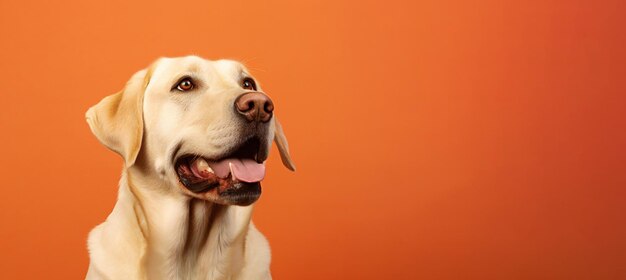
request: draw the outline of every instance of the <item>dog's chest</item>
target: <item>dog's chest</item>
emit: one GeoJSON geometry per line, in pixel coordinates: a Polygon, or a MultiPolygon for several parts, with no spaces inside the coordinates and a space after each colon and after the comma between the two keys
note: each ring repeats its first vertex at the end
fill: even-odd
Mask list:
{"type": "MultiPolygon", "coordinates": [[[[226,216],[225,209],[199,201],[190,202],[187,213],[181,212],[177,220],[173,221],[165,219],[160,220],[161,225],[154,227],[161,229],[158,234],[153,235],[154,239],[150,241],[148,258],[149,268],[154,275],[168,275],[168,279],[233,279],[242,268],[244,255],[244,240],[245,234],[239,234],[233,235],[231,220],[226,216]],[[177,228],[183,230],[171,230],[177,228]]],[[[156,279],[151,276],[147,279],[156,279]]]]}

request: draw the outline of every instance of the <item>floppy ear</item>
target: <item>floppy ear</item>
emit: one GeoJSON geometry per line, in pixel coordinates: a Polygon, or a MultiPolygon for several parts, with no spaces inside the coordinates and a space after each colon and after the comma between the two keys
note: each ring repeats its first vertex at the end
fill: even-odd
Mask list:
{"type": "Polygon", "coordinates": [[[143,98],[145,87],[147,83],[146,70],[142,70],[133,75],[122,91],[106,97],[97,104],[91,107],[86,113],[86,119],[92,132],[103,145],[122,156],[125,161],[126,168],[134,164],[141,146],[143,133],[143,98]]]}
{"type": "Polygon", "coordinates": [[[277,145],[281,158],[283,165],[292,171],[295,171],[296,169],[295,165],[292,160],[289,152],[288,143],[281,126],[276,117],[274,115],[275,131],[274,140],[277,145]]]}

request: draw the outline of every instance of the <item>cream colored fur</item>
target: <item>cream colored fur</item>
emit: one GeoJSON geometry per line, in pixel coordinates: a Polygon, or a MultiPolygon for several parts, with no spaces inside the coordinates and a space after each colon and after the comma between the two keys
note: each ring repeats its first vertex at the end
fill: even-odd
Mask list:
{"type": "MultiPolygon", "coordinates": [[[[103,144],[123,157],[125,165],[119,185],[118,200],[112,212],[104,222],[93,229],[87,238],[91,263],[85,279],[270,279],[270,248],[265,238],[255,227],[251,221],[253,205],[245,207],[219,204],[219,198],[194,194],[180,185],[172,163],[172,154],[175,148],[209,157],[219,154],[231,144],[239,128],[232,105],[235,98],[246,91],[240,87],[241,78],[250,74],[240,63],[227,60],[210,61],[194,56],[160,59],[147,69],[138,72],[130,80],[123,91],[105,98],[87,112],[86,117],[92,131],[103,144]],[[172,84],[183,75],[190,75],[199,82],[194,92],[186,93],[172,92],[172,84]]],[[[270,125],[268,140],[275,139],[284,163],[290,170],[294,168],[280,124],[274,118],[270,125]]]]}

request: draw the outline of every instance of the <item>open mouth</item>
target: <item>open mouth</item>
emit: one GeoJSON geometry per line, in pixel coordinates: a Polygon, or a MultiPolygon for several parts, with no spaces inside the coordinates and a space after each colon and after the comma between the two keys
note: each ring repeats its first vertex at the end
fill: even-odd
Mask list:
{"type": "Polygon", "coordinates": [[[206,197],[213,197],[225,203],[240,205],[248,205],[257,200],[261,193],[260,181],[265,177],[265,166],[263,162],[267,157],[264,146],[258,138],[251,138],[226,155],[215,159],[207,158],[200,155],[188,154],[179,157],[175,162],[175,167],[180,183],[187,189],[195,194],[206,197]]]}

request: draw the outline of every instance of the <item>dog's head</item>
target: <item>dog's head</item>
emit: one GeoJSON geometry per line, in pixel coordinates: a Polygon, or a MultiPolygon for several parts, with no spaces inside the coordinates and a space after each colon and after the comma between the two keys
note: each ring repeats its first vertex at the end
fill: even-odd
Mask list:
{"type": "Polygon", "coordinates": [[[291,170],[295,168],[288,151],[287,141],[275,116],[273,102],[262,90],[259,84],[242,64],[228,60],[209,61],[195,56],[178,58],[161,58],[146,70],[140,71],[133,76],[122,91],[107,97],[87,111],[86,116],[89,126],[100,142],[123,157],[127,168],[134,166],[138,161],[165,182],[168,187],[175,186],[173,191],[222,204],[249,205],[257,200],[261,192],[260,182],[265,175],[265,164],[272,140],[276,142],[284,165],[291,170]]]}

